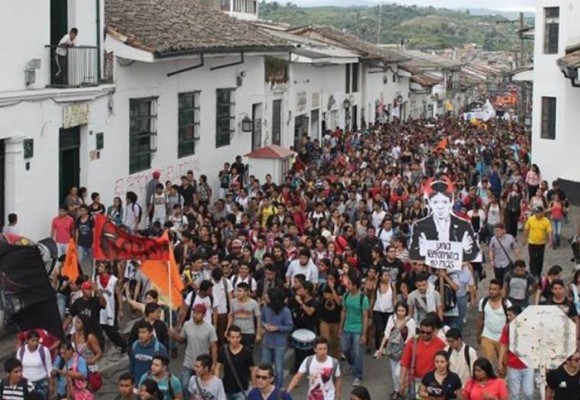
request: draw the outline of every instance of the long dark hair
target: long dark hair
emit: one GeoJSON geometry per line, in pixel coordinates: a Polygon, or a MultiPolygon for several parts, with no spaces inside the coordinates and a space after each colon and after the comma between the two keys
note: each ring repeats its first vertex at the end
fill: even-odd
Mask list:
{"type": "Polygon", "coordinates": [[[268,305],[272,310],[277,315],[281,313],[285,306],[284,299],[284,295],[280,289],[273,287],[275,288],[270,288],[267,292],[267,294],[269,301],[268,305]]]}
{"type": "MultiPolygon", "coordinates": [[[[493,369],[493,367],[490,361],[486,358],[483,357],[478,359],[474,362],[473,369],[474,371],[476,367],[484,371],[488,379],[496,379],[497,377],[493,369]]],[[[475,381],[475,373],[473,373],[473,378],[475,381]]]]}

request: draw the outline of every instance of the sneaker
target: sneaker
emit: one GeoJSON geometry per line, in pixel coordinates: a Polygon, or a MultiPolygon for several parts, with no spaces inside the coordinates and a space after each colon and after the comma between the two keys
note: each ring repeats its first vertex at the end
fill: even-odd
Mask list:
{"type": "Polygon", "coordinates": [[[352,386],[361,386],[362,382],[362,380],[358,378],[355,378],[353,381],[352,386]]]}
{"type": "Polygon", "coordinates": [[[352,373],[352,366],[350,364],[346,363],[345,368],[344,367],[345,374],[349,375],[350,374],[352,373]]]}

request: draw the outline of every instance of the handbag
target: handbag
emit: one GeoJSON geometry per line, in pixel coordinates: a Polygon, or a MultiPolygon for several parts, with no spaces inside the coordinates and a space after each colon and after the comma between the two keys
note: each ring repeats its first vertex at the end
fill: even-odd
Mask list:
{"type": "Polygon", "coordinates": [[[499,239],[496,238],[496,240],[499,244],[504,253],[508,259],[509,263],[507,267],[505,267],[511,270],[513,268],[514,264],[505,248],[499,239]]]}
{"type": "Polygon", "coordinates": [[[92,372],[89,371],[87,382],[88,386],[92,392],[97,392],[103,385],[103,378],[101,372],[98,371],[92,372]]]}
{"type": "Polygon", "coordinates": [[[233,362],[231,358],[230,350],[228,345],[227,345],[225,346],[224,347],[224,351],[226,359],[231,370],[237,386],[241,393],[242,393],[245,400],[248,400],[248,397],[245,390],[244,390],[238,375],[237,372],[236,368],[233,364],[233,362]]]}

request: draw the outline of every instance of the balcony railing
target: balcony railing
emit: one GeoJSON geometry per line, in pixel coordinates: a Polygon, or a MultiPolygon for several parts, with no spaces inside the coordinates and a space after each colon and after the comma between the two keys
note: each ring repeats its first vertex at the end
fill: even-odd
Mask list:
{"type": "Polygon", "coordinates": [[[256,6],[256,0],[233,0],[234,4],[233,7],[233,11],[236,12],[251,14],[255,15],[257,11],[256,6]]]}
{"type": "Polygon", "coordinates": [[[94,46],[78,46],[66,48],[53,45],[45,46],[50,53],[50,58],[51,62],[50,67],[50,86],[55,87],[71,87],[94,86],[99,85],[100,67],[98,48],[94,46]]]}

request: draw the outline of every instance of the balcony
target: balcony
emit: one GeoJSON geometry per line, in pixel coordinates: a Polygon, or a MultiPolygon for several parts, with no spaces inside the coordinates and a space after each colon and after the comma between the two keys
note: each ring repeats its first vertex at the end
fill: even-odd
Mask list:
{"type": "Polygon", "coordinates": [[[98,47],[92,46],[78,46],[61,49],[66,51],[58,51],[59,55],[56,53],[60,46],[50,45],[44,46],[50,52],[50,87],[63,88],[94,86],[99,85],[100,69],[99,51],[98,47]]]}

